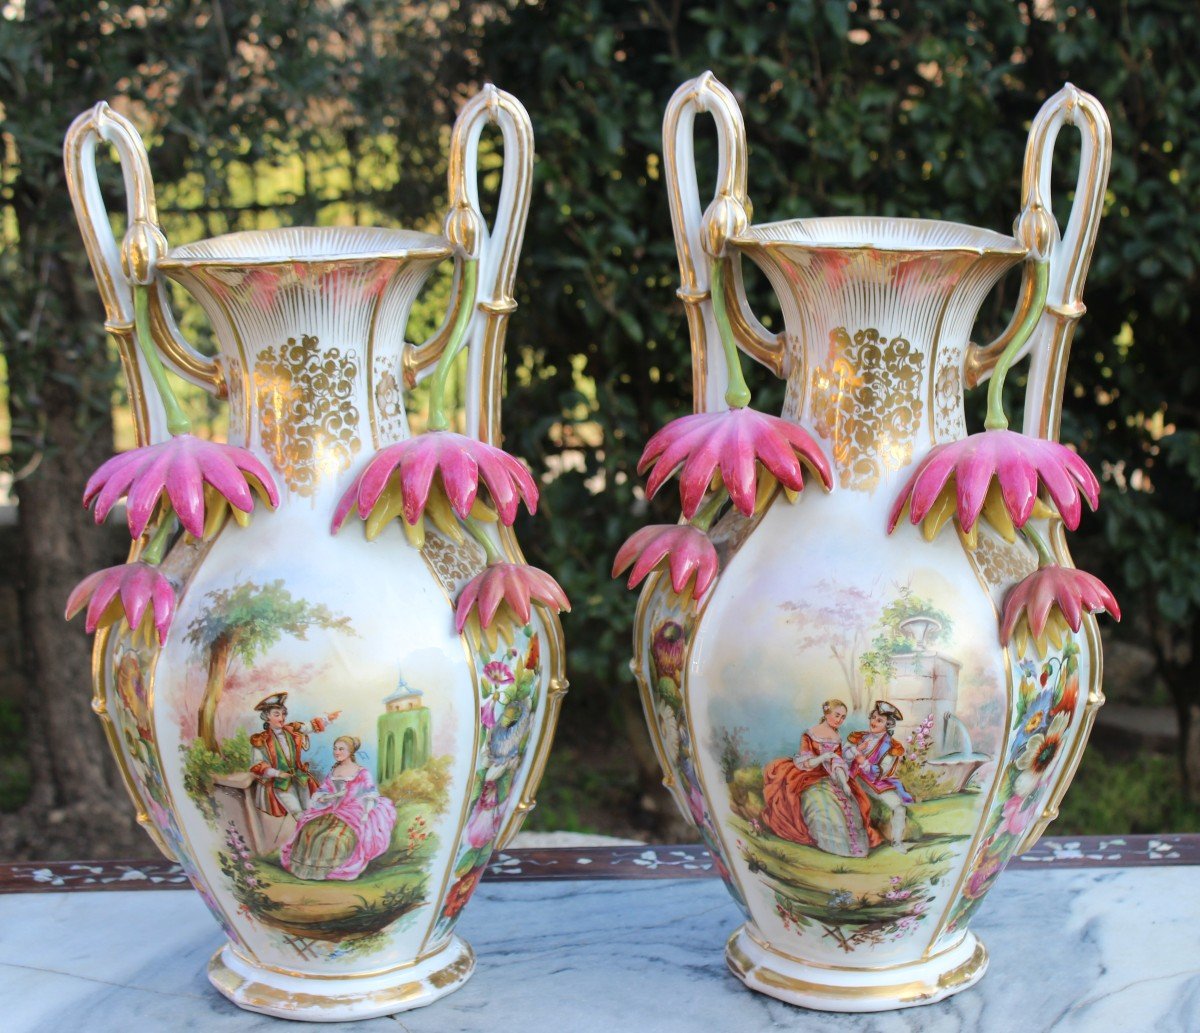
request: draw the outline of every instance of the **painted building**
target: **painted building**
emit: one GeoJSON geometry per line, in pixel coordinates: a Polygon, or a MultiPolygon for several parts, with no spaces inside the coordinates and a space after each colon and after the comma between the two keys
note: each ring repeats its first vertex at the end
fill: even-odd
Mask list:
{"type": "Polygon", "coordinates": [[[423,702],[423,692],[407,684],[401,674],[396,690],[384,699],[385,711],[378,720],[377,782],[381,784],[408,770],[422,766],[429,760],[431,752],[431,731],[430,712],[423,702]]]}
{"type": "Polygon", "coordinates": [[[932,730],[933,744],[931,755],[936,757],[952,751],[948,748],[962,725],[955,715],[961,666],[958,661],[936,652],[928,640],[934,637],[942,625],[932,618],[914,617],[901,622],[900,628],[908,640],[908,648],[893,655],[893,673],[886,690],[886,698],[897,706],[905,716],[896,728],[896,737],[902,741],[931,714],[934,718],[932,730]]]}
{"type": "Polygon", "coordinates": [[[941,625],[932,618],[914,617],[901,622],[900,628],[910,642],[908,648],[892,656],[893,672],[884,697],[897,706],[905,716],[897,725],[894,736],[903,744],[911,732],[932,715],[932,744],[926,762],[939,770],[956,792],[966,789],[971,777],[989,758],[974,750],[968,728],[956,714],[961,663],[936,651],[928,640],[935,636],[941,625]]]}

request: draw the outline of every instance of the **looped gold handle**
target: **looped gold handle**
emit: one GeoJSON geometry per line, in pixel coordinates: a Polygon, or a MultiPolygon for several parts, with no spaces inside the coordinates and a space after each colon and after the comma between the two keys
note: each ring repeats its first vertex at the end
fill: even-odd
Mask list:
{"type": "Polygon", "coordinates": [[[126,374],[137,397],[135,416],[139,441],[161,440],[166,434],[166,422],[154,393],[140,389],[149,376],[133,344],[134,286],[151,286],[150,311],[153,340],[169,367],[183,378],[222,397],[226,389],[219,363],[200,354],[182,338],[169,308],[165,285],[157,272],[157,263],[168,247],[158,223],[154,189],[145,147],[134,126],[102,101],[73,120],[64,142],[64,159],[68,188],[106,314],[106,328],[117,338],[126,374]],[[95,150],[101,141],[111,144],[117,152],[125,183],[128,226],[122,245],[118,247],[99,186],[95,150]]]}
{"type": "Polygon", "coordinates": [[[452,301],[442,326],[425,343],[405,347],[404,366],[406,381],[414,384],[437,362],[447,345],[464,300],[463,263],[478,261],[476,308],[468,335],[467,431],[489,443],[499,444],[504,339],[507,319],[517,306],[512,294],[532,188],[533,154],[533,128],[526,110],[514,96],[488,84],[462,108],[453,128],[448,173],[449,206],[444,222],[444,233],[455,249],[456,270],[452,301]],[[504,164],[494,224],[489,229],[481,211],[477,178],[479,140],[485,127],[491,123],[501,130],[504,164]]]}
{"type": "Polygon", "coordinates": [[[726,309],[738,348],[779,375],[786,372],[786,355],[782,335],[773,335],[752,315],[743,291],[740,254],[728,245],[748,230],[753,209],[747,193],[747,150],[743,119],[733,93],[708,71],[678,87],[666,109],[663,125],[664,168],[681,277],[679,296],[685,304],[692,346],[693,405],[697,411],[725,408],[726,368],[719,349],[711,349],[709,343],[718,341],[718,329],[712,309],[710,263],[712,259],[728,263],[728,275],[724,276],[726,309]],[[701,215],[694,152],[694,124],[696,113],[710,113],[716,122],[719,152],[717,184],[713,200],[701,215]]]}
{"type": "Polygon", "coordinates": [[[1034,302],[1034,266],[1037,261],[1049,261],[1049,279],[1045,311],[1033,333],[1017,357],[1032,354],[1026,397],[1024,431],[1047,439],[1058,436],[1066,364],[1076,324],[1085,310],[1082,293],[1101,217],[1111,157],[1111,134],[1105,110],[1094,97],[1068,84],[1043,105],[1031,127],[1026,150],[1022,186],[1022,208],[1013,233],[1029,251],[1020,297],[1010,325],[997,340],[986,346],[970,345],[965,366],[965,382],[971,388],[986,380],[1034,302]],[[1054,146],[1063,125],[1074,125],[1081,133],[1081,150],[1075,196],[1067,226],[1061,237],[1052,213],[1050,180],[1054,146]]]}

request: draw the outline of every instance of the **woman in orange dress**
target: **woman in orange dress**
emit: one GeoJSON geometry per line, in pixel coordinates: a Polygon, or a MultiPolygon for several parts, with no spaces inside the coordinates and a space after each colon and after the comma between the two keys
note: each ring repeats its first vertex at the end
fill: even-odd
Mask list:
{"type": "Polygon", "coordinates": [[[773,833],[783,839],[840,856],[861,857],[881,842],[881,835],[870,825],[870,802],[863,788],[849,778],[838,729],[845,721],[849,709],[840,699],[829,699],[822,704],[823,720],[803,734],[797,755],[773,760],[764,769],[764,809],[761,820],[773,833]]]}

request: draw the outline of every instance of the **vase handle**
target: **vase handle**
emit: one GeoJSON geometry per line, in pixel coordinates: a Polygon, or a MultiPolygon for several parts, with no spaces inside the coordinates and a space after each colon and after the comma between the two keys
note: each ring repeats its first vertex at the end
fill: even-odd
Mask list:
{"type": "Polygon", "coordinates": [[[64,161],[68,188],[106,314],[106,330],[115,337],[130,390],[139,445],[164,440],[168,435],[165,414],[156,392],[143,389],[151,377],[134,339],[133,286],[151,286],[150,309],[152,337],[168,367],[184,379],[220,397],[227,392],[221,364],[200,354],[183,338],[170,311],[165,283],[157,272],[157,260],[166,252],[167,244],[158,222],[154,189],[145,147],[133,124],[102,102],[75,118],[64,140],[64,161]],[[122,245],[117,245],[97,177],[96,150],[101,140],[112,145],[117,153],[125,183],[128,227],[122,245]]]}
{"type": "Polygon", "coordinates": [[[720,340],[711,297],[711,264],[717,260],[728,264],[728,274],[724,277],[726,309],[738,348],[780,376],[786,375],[786,354],[783,335],[772,335],[751,312],[742,286],[741,257],[728,243],[748,228],[753,209],[747,193],[747,149],[743,119],[735,96],[708,71],[678,87],[666,109],[663,125],[664,168],[681,279],[678,294],[685,304],[692,347],[693,406],[696,411],[727,409],[724,397],[727,386],[726,366],[720,347],[710,348],[709,343],[720,340]],[[716,121],[719,155],[715,195],[702,216],[694,153],[694,125],[696,113],[709,112],[716,121]]]}
{"type": "Polygon", "coordinates": [[[1086,309],[1081,299],[1104,202],[1111,157],[1111,135],[1108,117],[1097,99],[1068,83],[1044,104],[1032,124],[1028,138],[1022,182],[1022,208],[1013,233],[1030,248],[1020,297],[1010,327],[994,342],[986,346],[970,345],[966,361],[965,382],[971,388],[986,380],[1033,301],[1033,265],[1038,258],[1049,261],[1048,291],[1044,313],[1019,356],[1032,355],[1025,400],[1024,433],[1037,437],[1058,439],[1066,366],[1076,325],[1086,309]],[[1073,125],[1080,131],[1081,147],[1075,195],[1066,229],[1061,235],[1051,207],[1051,171],[1054,146],[1063,125],[1073,125]]]}
{"type": "Polygon", "coordinates": [[[448,342],[463,300],[463,262],[478,260],[476,307],[468,333],[466,432],[488,443],[499,445],[504,343],[507,319],[517,306],[512,294],[531,196],[534,147],[532,125],[524,106],[512,95],[488,83],[463,107],[453,127],[448,172],[449,207],[444,222],[444,234],[455,249],[456,270],[451,303],[442,326],[424,344],[405,346],[404,368],[406,380],[412,385],[437,361],[448,342]],[[481,134],[489,123],[500,127],[503,144],[503,171],[494,223],[489,229],[480,209],[478,182],[478,151],[481,134]]]}

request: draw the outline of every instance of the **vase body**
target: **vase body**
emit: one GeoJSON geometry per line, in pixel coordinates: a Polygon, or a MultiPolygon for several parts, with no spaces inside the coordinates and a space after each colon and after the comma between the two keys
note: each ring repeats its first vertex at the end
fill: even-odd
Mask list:
{"type": "MultiPolygon", "coordinates": [[[[357,519],[336,536],[329,529],[338,500],[376,450],[410,436],[403,394],[404,332],[412,302],[436,265],[453,254],[447,239],[409,231],[327,227],[239,233],[177,248],[158,259],[158,272],[180,283],[200,302],[213,326],[220,374],[229,402],[229,442],[251,450],[274,476],[281,502],[273,512],[260,506],[245,527],[231,519],[206,541],[182,537],[164,558],[161,570],[176,584],[177,609],[165,642],[147,641],[123,621],[97,636],[96,697],[143,824],[167,853],[178,859],[229,939],[210,964],[212,983],[240,1006],[270,1014],[323,1021],[376,1016],[426,1004],[462,985],[475,959],[453,929],[497,843],[512,835],[529,806],[554,723],[561,645],[557,622],[544,610],[490,643],[455,631],[454,601],[462,585],[485,567],[484,551],[468,537],[458,542],[431,527],[420,549],[393,522],[368,542],[357,519]],[[498,683],[521,688],[499,719],[485,723],[482,707],[498,683]],[[334,777],[334,744],[350,740],[356,777],[334,777]]],[[[148,405],[145,385],[135,376],[133,401],[148,405]]],[[[517,555],[510,535],[496,530],[497,545],[517,555]]]]}
{"type": "Polygon", "coordinates": [[[1000,644],[997,619],[1005,593],[1038,565],[1031,549],[982,527],[974,550],[950,532],[929,543],[907,520],[889,537],[888,516],[913,467],[934,447],[966,436],[962,403],[971,327],[984,296],[1026,253],[1016,240],[990,231],[924,220],[837,218],[751,226],[730,238],[731,259],[748,258],[763,270],[779,298],[785,325],[773,366],[788,378],[782,416],[809,431],[831,462],[834,486],[827,494],[811,483],[793,503],[780,491],[751,518],[731,510],[710,532],[720,559],[720,576],[700,601],[676,595],[666,574],[654,575],[642,595],[635,634],[635,669],[667,785],[701,834],[747,920],[726,945],[729,967],[750,987],[795,1004],[828,1010],[873,1011],[935,1001],[970,985],[985,972],[986,952],[966,926],[1003,866],[1041,830],[1072,772],[1100,700],[1100,652],[1094,619],[1043,656],[1000,644]],[[876,702],[888,702],[900,717],[889,731],[869,720],[876,702]],[[816,735],[824,715],[841,707],[845,719],[833,737],[816,735]],[[855,755],[875,765],[840,782],[855,755]]]}

